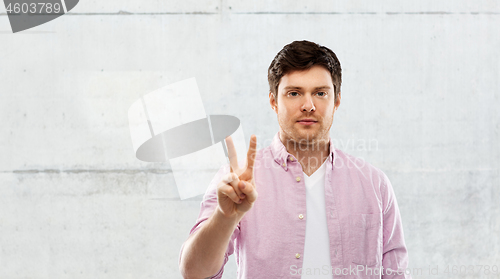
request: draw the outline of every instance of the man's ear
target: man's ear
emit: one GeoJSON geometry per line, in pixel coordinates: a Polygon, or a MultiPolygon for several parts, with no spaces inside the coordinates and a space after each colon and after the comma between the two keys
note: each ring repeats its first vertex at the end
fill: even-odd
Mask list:
{"type": "Polygon", "coordinates": [[[339,91],[337,98],[336,98],[334,106],[335,106],[335,110],[337,110],[340,104],[341,100],[341,92],[339,91]]]}
{"type": "Polygon", "coordinates": [[[275,98],[273,93],[271,92],[269,92],[269,94],[270,104],[273,110],[277,113],[277,100],[275,98]]]}

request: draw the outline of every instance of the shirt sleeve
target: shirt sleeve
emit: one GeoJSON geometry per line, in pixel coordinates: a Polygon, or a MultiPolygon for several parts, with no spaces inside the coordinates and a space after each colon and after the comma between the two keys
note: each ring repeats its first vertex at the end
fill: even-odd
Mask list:
{"type": "MultiPolygon", "coordinates": [[[[201,203],[199,216],[195,224],[190,231],[189,235],[193,234],[203,226],[207,220],[213,213],[217,206],[217,195],[216,191],[218,183],[220,182],[222,178],[225,174],[229,173],[229,164],[221,167],[210,183],[204,195],[203,199],[201,203]]],[[[219,271],[214,275],[211,278],[217,279],[222,278],[224,267],[228,260],[229,256],[234,253],[234,243],[239,234],[240,228],[240,224],[238,224],[231,236],[227,249],[224,255],[224,260],[222,265],[219,271]]],[[[181,258],[183,246],[182,245],[179,257],[179,264],[181,258]]]]}
{"type": "Polygon", "coordinates": [[[384,269],[382,279],[411,279],[410,275],[405,273],[409,261],[407,249],[405,243],[402,222],[399,209],[393,188],[387,176],[383,173],[382,191],[383,211],[383,252],[382,265],[384,269]]]}

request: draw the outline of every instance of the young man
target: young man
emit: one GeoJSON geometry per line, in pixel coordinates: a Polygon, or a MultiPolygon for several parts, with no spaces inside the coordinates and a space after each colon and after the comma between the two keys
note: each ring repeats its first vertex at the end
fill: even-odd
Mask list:
{"type": "Polygon", "coordinates": [[[280,128],[269,147],[256,151],[256,137],[252,135],[245,168],[240,168],[231,138],[226,139],[230,164],[219,171],[210,185],[202,201],[200,215],[181,251],[180,260],[180,270],[185,278],[221,278],[224,266],[229,256],[234,252],[238,266],[238,278],[334,278],[411,278],[403,273],[408,266],[408,258],[399,210],[391,184],[384,172],[333,147],[329,134],[334,115],[340,104],[341,66],[335,54],[328,48],[306,41],[295,41],[283,48],[276,56],[269,67],[270,103],[277,116],[280,128]]]}

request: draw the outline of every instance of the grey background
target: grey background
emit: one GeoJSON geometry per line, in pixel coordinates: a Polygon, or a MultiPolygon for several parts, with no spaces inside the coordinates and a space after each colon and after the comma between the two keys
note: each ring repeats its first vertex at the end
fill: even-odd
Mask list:
{"type": "MultiPolygon", "coordinates": [[[[364,159],[383,170],[391,180],[400,206],[412,269],[439,266],[439,276],[413,276],[417,278],[443,278],[446,265],[500,265],[499,131],[500,47],[500,5],[495,1],[314,1],[290,1],[272,4],[265,1],[86,1],[81,2],[68,14],[48,23],[13,35],[4,8],[0,9],[0,278],[180,278],[177,265],[179,250],[198,214],[200,198],[180,202],[168,163],[143,163],[134,158],[128,127],[127,109],[140,96],[168,84],[195,76],[208,114],[228,114],[240,117],[246,137],[256,133],[260,147],[266,146],[278,129],[276,118],[268,103],[267,67],[276,53],[286,44],[294,40],[310,39],[336,51],[343,68],[342,101],[331,130],[338,148],[364,159]],[[363,141],[377,144],[363,148],[363,141]]],[[[232,256],[224,278],[235,278],[235,264],[232,256]]],[[[484,273],[454,275],[449,278],[488,278],[484,273]]]]}

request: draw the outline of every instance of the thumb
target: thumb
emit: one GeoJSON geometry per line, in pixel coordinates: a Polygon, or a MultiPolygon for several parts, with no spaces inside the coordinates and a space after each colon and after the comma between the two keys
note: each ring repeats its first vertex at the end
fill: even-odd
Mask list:
{"type": "Polygon", "coordinates": [[[240,180],[238,184],[239,189],[245,194],[249,202],[253,202],[256,200],[257,196],[257,192],[253,184],[246,181],[240,180]]]}

